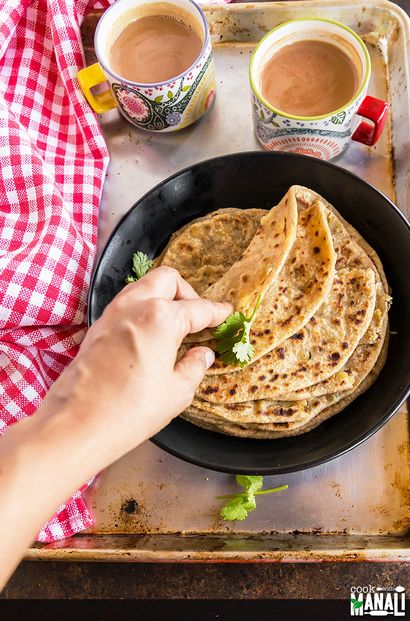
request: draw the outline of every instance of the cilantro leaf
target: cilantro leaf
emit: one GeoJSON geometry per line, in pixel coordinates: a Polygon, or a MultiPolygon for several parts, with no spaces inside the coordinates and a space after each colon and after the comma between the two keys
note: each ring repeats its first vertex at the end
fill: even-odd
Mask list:
{"type": "Polygon", "coordinates": [[[237,311],[232,314],[221,324],[216,329],[214,334],[216,341],[216,351],[219,353],[222,360],[226,365],[231,365],[235,364],[238,366],[243,367],[250,363],[252,359],[254,351],[253,347],[250,342],[250,333],[251,323],[260,303],[260,296],[257,301],[254,309],[250,317],[246,318],[242,312],[237,311]]]}
{"type": "Polygon", "coordinates": [[[140,251],[133,254],[132,266],[132,270],[135,275],[128,275],[126,278],[126,284],[130,283],[135,282],[142,278],[152,267],[154,262],[147,255],[140,251]]]}
{"type": "Polygon", "coordinates": [[[241,341],[244,335],[244,324],[246,320],[245,316],[240,312],[237,311],[229,316],[223,323],[218,326],[215,332],[216,344],[216,350],[221,356],[224,363],[228,365],[237,364],[239,359],[233,348],[236,343],[241,341]]]}
{"type": "Polygon", "coordinates": [[[133,270],[137,278],[138,279],[142,278],[145,274],[147,272],[151,269],[153,265],[153,261],[145,254],[140,251],[133,254],[133,270]]]}
{"type": "Polygon", "coordinates": [[[225,521],[240,520],[245,520],[248,514],[256,508],[256,501],[255,496],[264,494],[268,494],[280,491],[289,488],[285,485],[265,490],[261,489],[263,485],[263,476],[241,475],[237,475],[236,478],[237,483],[245,488],[245,492],[220,496],[216,499],[230,499],[220,511],[220,515],[225,521]]]}
{"type": "Polygon", "coordinates": [[[248,513],[256,508],[256,502],[253,494],[243,496],[237,496],[231,499],[221,510],[220,514],[223,519],[227,521],[239,520],[241,521],[245,520],[248,515],[248,513]]]}
{"type": "Polygon", "coordinates": [[[254,350],[252,346],[246,339],[242,338],[242,340],[234,344],[232,348],[232,352],[236,357],[239,362],[239,366],[244,366],[248,364],[251,360],[253,355],[254,350]]]}
{"type": "Polygon", "coordinates": [[[246,491],[250,493],[253,493],[258,491],[262,488],[263,484],[263,476],[241,475],[236,475],[236,481],[239,485],[244,486],[246,491]]]}
{"type": "Polygon", "coordinates": [[[221,358],[225,364],[231,366],[237,364],[237,359],[235,353],[231,350],[230,350],[228,345],[226,349],[227,350],[222,351],[216,345],[216,350],[221,354],[221,358]]]}
{"type": "Polygon", "coordinates": [[[228,339],[237,334],[239,330],[241,330],[243,326],[243,322],[247,320],[246,319],[242,312],[237,311],[232,314],[228,316],[226,320],[216,328],[215,333],[215,338],[220,339],[228,339]]]}

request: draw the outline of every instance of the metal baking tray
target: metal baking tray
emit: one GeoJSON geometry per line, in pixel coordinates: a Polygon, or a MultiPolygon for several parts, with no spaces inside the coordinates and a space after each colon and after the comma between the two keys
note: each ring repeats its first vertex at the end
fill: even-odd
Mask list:
{"type": "MultiPolygon", "coordinates": [[[[409,423],[407,411],[403,407],[391,421],[365,443],[331,462],[309,470],[281,476],[266,477],[265,485],[269,487],[287,483],[290,489],[277,495],[260,497],[256,511],[243,523],[225,523],[217,516],[222,502],[214,497],[237,489],[234,477],[188,464],[164,452],[148,441],[102,473],[86,496],[95,519],[95,527],[88,532],[57,543],[33,546],[27,553],[27,559],[150,561],[265,561],[410,560],[409,423]]],[[[391,101],[390,121],[378,145],[368,148],[354,143],[338,162],[376,186],[394,201],[404,213],[410,203],[410,109],[408,92],[410,35],[409,19],[398,6],[383,0],[376,0],[370,3],[320,0],[311,2],[287,2],[210,6],[205,9],[213,38],[217,73],[217,97],[214,109],[196,125],[178,133],[158,135],[137,130],[123,120],[115,110],[101,117],[101,125],[111,153],[111,160],[105,184],[100,217],[99,246],[100,251],[117,221],[145,192],[174,172],[200,160],[227,153],[260,148],[252,132],[248,71],[249,56],[256,42],[270,29],[289,18],[318,16],[342,21],[362,35],[370,51],[373,68],[369,94],[391,101]]],[[[90,14],[82,28],[87,61],[93,62],[92,36],[99,14],[90,14]]]]}

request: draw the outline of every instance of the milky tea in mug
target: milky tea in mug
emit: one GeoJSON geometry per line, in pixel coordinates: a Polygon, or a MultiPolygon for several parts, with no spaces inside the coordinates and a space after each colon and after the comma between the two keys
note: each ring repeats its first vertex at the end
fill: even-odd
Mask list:
{"type": "Polygon", "coordinates": [[[334,158],[346,149],[351,139],[373,145],[380,136],[387,112],[387,103],[366,95],[370,74],[370,58],[364,43],[353,31],[341,24],[328,20],[313,19],[309,20],[294,20],[278,27],[266,35],[259,43],[252,56],[250,67],[254,123],[257,137],[265,149],[290,151],[326,159],[334,158]],[[354,131],[356,113],[371,119],[375,125],[363,123],[354,131]]]}
{"type": "Polygon", "coordinates": [[[117,106],[120,112],[127,120],[141,129],[169,132],[188,126],[202,116],[211,104],[215,93],[214,65],[208,25],[201,9],[191,0],[174,0],[170,2],[158,2],[154,0],[117,0],[104,14],[98,25],[95,36],[95,49],[99,62],[79,72],[78,79],[88,101],[95,111],[101,113],[117,106]],[[92,93],[91,88],[97,84],[105,81],[109,82],[110,90],[98,95],[92,93]]]}
{"type": "Polygon", "coordinates": [[[294,115],[309,117],[322,115],[336,110],[344,105],[353,97],[359,86],[359,73],[355,64],[342,48],[325,41],[307,39],[289,44],[277,51],[269,60],[264,67],[261,74],[261,92],[265,99],[275,108],[294,115]]]}
{"type": "Polygon", "coordinates": [[[116,73],[133,82],[146,83],[164,82],[182,73],[193,64],[201,51],[203,43],[198,22],[182,9],[176,10],[169,9],[167,14],[146,15],[132,21],[121,31],[114,41],[110,50],[109,59],[110,65],[116,73]]]}

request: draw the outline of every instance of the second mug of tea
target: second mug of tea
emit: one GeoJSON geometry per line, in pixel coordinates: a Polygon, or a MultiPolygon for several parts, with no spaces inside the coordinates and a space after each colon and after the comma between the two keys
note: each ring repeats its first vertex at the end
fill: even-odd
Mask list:
{"type": "Polygon", "coordinates": [[[388,103],[367,95],[371,69],[370,56],[364,43],[356,33],[341,23],[325,19],[300,19],[287,22],[274,29],[262,38],[253,52],[250,63],[250,79],[252,94],[253,118],[256,136],[266,150],[279,150],[304,154],[327,160],[342,154],[353,139],[368,145],[374,145],[382,133],[388,110],[388,103]],[[357,127],[357,115],[370,119],[372,123],[361,122],[357,127]]]}
{"type": "Polygon", "coordinates": [[[181,129],[195,122],[205,113],[212,103],[215,93],[215,81],[214,64],[208,24],[202,10],[191,0],[174,0],[170,2],[159,2],[155,0],[117,0],[102,16],[96,30],[94,42],[98,62],[81,70],[78,75],[80,85],[89,103],[96,113],[103,113],[116,107],[129,122],[142,129],[153,131],[169,132],[181,129]],[[91,89],[99,84],[108,82],[109,89],[99,94],[92,93],[91,89]]]}

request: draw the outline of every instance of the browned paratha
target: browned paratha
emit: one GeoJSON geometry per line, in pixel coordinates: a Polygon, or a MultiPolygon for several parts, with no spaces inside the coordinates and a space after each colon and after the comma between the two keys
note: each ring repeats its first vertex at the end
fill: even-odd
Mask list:
{"type": "MultiPolygon", "coordinates": [[[[293,332],[274,348],[244,369],[217,369],[218,375],[205,378],[192,405],[183,416],[199,426],[242,437],[274,438],[305,433],[339,411],[370,386],[383,366],[387,348],[388,319],[387,314],[389,303],[388,287],[381,263],[377,255],[351,226],[346,223],[330,204],[314,192],[300,186],[292,186],[297,202],[299,217],[297,238],[279,275],[276,284],[283,278],[288,282],[289,262],[294,256],[301,226],[308,213],[324,214],[334,252],[334,261],[337,271],[336,279],[316,311],[313,318],[321,317],[319,336],[310,330],[311,318],[304,320],[302,327],[293,332]],[[255,370],[259,372],[258,382],[264,383],[269,369],[274,369],[270,377],[279,375],[283,384],[282,388],[259,393],[259,388],[253,391],[255,370]],[[331,297],[343,292],[343,300],[357,311],[364,311],[365,319],[358,330],[354,311],[350,315],[343,302],[338,309],[331,297]],[[311,365],[305,366],[311,358],[311,348],[305,344],[322,347],[323,358],[315,357],[311,365]],[[350,272],[353,279],[358,276],[356,293],[346,292],[347,276],[350,272]],[[286,368],[290,370],[291,382],[285,386],[287,372],[286,368]],[[337,361],[328,358],[332,353],[341,354],[337,361]],[[319,374],[315,374],[313,365],[319,361],[319,374]],[[329,343],[338,345],[339,349],[332,351],[329,343]],[[342,329],[335,321],[341,317],[342,329]],[[285,342],[286,349],[278,351],[285,342]],[[348,343],[348,347],[343,350],[343,343],[348,343]],[[209,394],[203,394],[204,386],[209,394]]],[[[245,230],[255,229],[260,210],[243,210],[240,219],[245,230]]],[[[207,239],[201,236],[201,242],[193,253],[208,256],[212,268],[212,255],[206,255],[207,239]]],[[[236,260],[228,250],[221,249],[219,273],[223,272],[224,252],[231,267],[236,260]]],[[[243,248],[237,236],[234,252],[237,258],[250,243],[248,237],[243,248]]],[[[239,210],[222,210],[232,212],[224,214],[224,226],[229,230],[229,220],[239,210]]],[[[199,268],[194,266],[189,276],[192,285],[199,268]]],[[[272,289],[272,284],[265,293],[265,304],[272,289]]],[[[210,219],[206,217],[197,224],[201,226],[210,219]]],[[[169,246],[178,241],[178,232],[169,246]]],[[[308,255],[306,262],[310,267],[312,258],[308,255]]],[[[211,215],[219,219],[221,211],[211,215]]],[[[212,226],[206,234],[212,237],[212,226]]],[[[176,264],[181,259],[174,255],[176,264]]],[[[191,228],[187,225],[185,232],[191,228]]]]}

